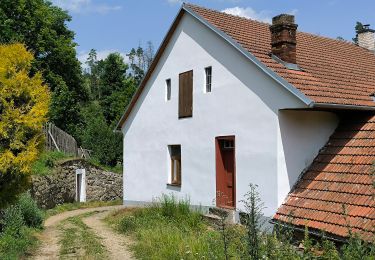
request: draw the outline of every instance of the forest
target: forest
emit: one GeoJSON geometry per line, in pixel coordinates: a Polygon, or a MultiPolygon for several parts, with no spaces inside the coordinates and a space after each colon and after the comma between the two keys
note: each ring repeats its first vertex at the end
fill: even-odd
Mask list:
{"type": "Polygon", "coordinates": [[[126,62],[119,53],[111,53],[104,59],[98,60],[96,50],[92,49],[85,64],[81,64],[77,57],[76,49],[77,44],[74,40],[75,33],[69,29],[68,25],[72,18],[67,12],[45,0],[25,1],[3,0],[0,4],[0,44],[22,43],[35,56],[30,73],[32,75],[40,72],[44,81],[51,93],[51,100],[47,116],[48,120],[74,137],[79,145],[86,149],[92,150],[93,157],[103,165],[114,166],[122,161],[122,134],[113,132],[115,127],[152,60],[154,53],[152,42],[147,42],[145,46],[137,46],[129,51],[126,62]]]}

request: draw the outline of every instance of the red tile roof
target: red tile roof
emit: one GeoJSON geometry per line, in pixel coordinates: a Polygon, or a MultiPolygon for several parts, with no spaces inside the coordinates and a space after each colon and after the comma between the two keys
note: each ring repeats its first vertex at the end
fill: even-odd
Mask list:
{"type": "Polygon", "coordinates": [[[374,107],[375,103],[372,99],[371,94],[375,93],[375,54],[363,48],[357,46],[351,43],[332,39],[302,32],[297,32],[297,63],[304,71],[296,71],[290,70],[270,57],[271,49],[271,34],[269,28],[269,24],[259,22],[188,4],[186,6],[214,26],[229,36],[271,69],[282,77],[316,103],[324,103],[346,105],[369,106],[374,107]]]}
{"type": "Polygon", "coordinates": [[[291,223],[298,226],[306,226],[310,228],[324,230],[328,233],[345,238],[348,234],[348,226],[355,232],[359,233],[364,240],[374,240],[375,224],[375,190],[374,186],[375,160],[375,114],[358,114],[352,115],[344,115],[338,127],[325,147],[315,159],[313,163],[298,182],[274,217],[275,220],[291,223]]]}

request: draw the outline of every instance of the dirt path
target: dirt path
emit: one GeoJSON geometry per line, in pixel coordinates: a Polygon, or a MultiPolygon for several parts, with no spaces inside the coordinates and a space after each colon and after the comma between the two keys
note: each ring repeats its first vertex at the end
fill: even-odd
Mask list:
{"type": "Polygon", "coordinates": [[[134,259],[131,253],[127,249],[131,242],[125,237],[113,232],[102,220],[111,212],[109,211],[101,212],[82,219],[85,224],[89,227],[95,232],[97,236],[101,237],[103,239],[102,243],[106,248],[109,253],[110,259],[115,260],[121,260],[134,259]]]}
{"type": "Polygon", "coordinates": [[[92,212],[99,212],[83,220],[89,224],[89,225],[99,236],[103,238],[104,243],[107,248],[108,252],[116,258],[110,258],[113,259],[121,259],[116,257],[118,254],[114,250],[120,250],[119,247],[121,247],[122,259],[132,259],[131,255],[126,246],[129,242],[119,235],[114,232],[101,221],[104,217],[112,211],[123,208],[123,206],[110,206],[106,207],[92,208],[74,210],[62,213],[51,217],[46,220],[44,226],[45,228],[39,237],[41,244],[40,248],[32,255],[34,255],[33,259],[37,260],[54,259],[59,259],[59,253],[60,249],[59,240],[60,232],[58,228],[59,223],[71,217],[77,216],[92,212]]]}

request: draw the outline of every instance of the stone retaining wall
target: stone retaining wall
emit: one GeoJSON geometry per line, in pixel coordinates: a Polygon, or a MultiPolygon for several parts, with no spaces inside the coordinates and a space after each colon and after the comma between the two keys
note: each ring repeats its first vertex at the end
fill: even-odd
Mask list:
{"type": "Polygon", "coordinates": [[[40,207],[48,209],[54,207],[59,204],[74,202],[76,194],[75,179],[76,173],[76,169],[86,169],[86,201],[101,201],[122,200],[122,175],[120,174],[109,172],[96,167],[84,160],[77,159],[64,162],[55,167],[53,174],[45,176],[33,176],[32,180],[31,193],[34,198],[40,207]]]}

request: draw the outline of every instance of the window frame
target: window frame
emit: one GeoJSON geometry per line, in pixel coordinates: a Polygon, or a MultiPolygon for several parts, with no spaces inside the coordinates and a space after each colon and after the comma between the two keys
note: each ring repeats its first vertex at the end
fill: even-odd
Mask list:
{"type": "Polygon", "coordinates": [[[212,91],[212,66],[207,66],[209,67],[205,67],[205,85],[204,87],[205,93],[211,93],[212,91]]]}
{"type": "Polygon", "coordinates": [[[170,163],[169,177],[170,179],[168,185],[174,186],[181,187],[182,163],[181,165],[181,145],[169,145],[168,147],[169,151],[170,163]],[[177,153],[176,151],[177,148],[177,153]]]}
{"type": "Polygon", "coordinates": [[[171,82],[171,78],[169,78],[165,80],[165,86],[166,90],[165,88],[166,93],[165,97],[166,101],[170,101],[171,100],[172,92],[171,82]]]}

